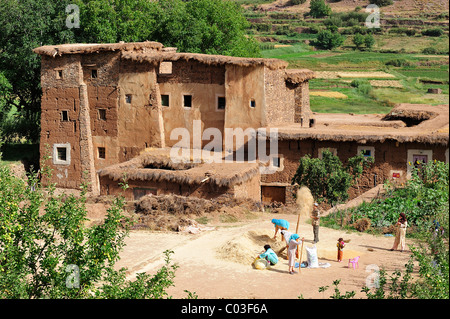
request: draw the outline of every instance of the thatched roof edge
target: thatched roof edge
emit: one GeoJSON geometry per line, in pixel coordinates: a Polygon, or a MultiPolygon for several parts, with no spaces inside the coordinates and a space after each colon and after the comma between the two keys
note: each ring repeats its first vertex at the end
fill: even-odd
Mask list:
{"type": "Polygon", "coordinates": [[[401,142],[401,143],[414,142],[445,145],[449,145],[449,135],[440,133],[427,135],[428,134],[418,135],[398,135],[388,134],[384,135],[374,134],[369,134],[365,135],[344,133],[340,134],[333,133],[293,132],[291,133],[278,131],[278,140],[299,140],[312,139],[320,141],[349,142],[353,141],[362,143],[371,142],[384,142],[390,140],[401,142]]]}
{"type": "Polygon", "coordinates": [[[192,60],[211,65],[219,65],[230,64],[248,67],[255,66],[265,66],[273,70],[287,68],[288,63],[282,60],[276,59],[252,58],[236,57],[220,55],[214,55],[190,53],[163,52],[151,53],[126,52],[122,52],[122,58],[126,60],[130,60],[142,63],[145,62],[155,64],[165,61],[175,62],[181,60],[187,61],[192,60]]]}
{"type": "Polygon", "coordinates": [[[259,167],[256,165],[249,165],[245,170],[240,169],[230,176],[225,176],[218,174],[212,174],[208,176],[194,172],[196,168],[179,171],[174,171],[162,169],[152,169],[142,168],[142,164],[136,164],[142,160],[136,157],[128,162],[117,164],[98,170],[97,172],[100,177],[107,177],[115,181],[119,181],[124,179],[129,180],[151,181],[158,182],[165,181],[180,184],[186,184],[190,185],[206,183],[213,183],[220,187],[229,187],[240,184],[247,181],[259,173],[259,167]],[[139,169],[136,165],[140,165],[139,169]]]}
{"type": "Polygon", "coordinates": [[[127,51],[138,50],[145,51],[145,49],[157,50],[161,50],[163,46],[160,42],[146,41],[144,42],[116,43],[107,43],[103,44],[91,43],[86,44],[84,43],[67,44],[55,45],[48,45],[35,48],[33,52],[40,55],[45,55],[53,57],[57,56],[61,56],[65,54],[85,54],[102,52],[107,51],[127,51]]]}

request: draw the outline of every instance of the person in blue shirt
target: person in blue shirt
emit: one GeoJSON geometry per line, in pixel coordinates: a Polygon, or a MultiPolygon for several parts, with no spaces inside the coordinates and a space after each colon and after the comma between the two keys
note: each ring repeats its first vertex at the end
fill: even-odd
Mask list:
{"type": "Polygon", "coordinates": [[[270,245],[266,245],[264,246],[265,252],[259,255],[259,258],[264,259],[266,259],[269,263],[270,265],[274,265],[278,263],[278,257],[276,253],[272,250],[270,245]]]}
{"type": "MultiPolygon", "coordinates": [[[[275,233],[273,239],[276,239],[276,236],[278,232],[278,230],[288,230],[289,228],[289,222],[283,219],[272,219],[272,221],[271,221],[275,226],[275,233]]],[[[283,234],[282,237],[283,239],[283,234]]]]}

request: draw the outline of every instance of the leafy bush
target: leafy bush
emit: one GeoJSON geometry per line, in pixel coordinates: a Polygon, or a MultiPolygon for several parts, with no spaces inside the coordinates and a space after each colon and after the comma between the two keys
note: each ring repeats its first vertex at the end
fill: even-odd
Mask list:
{"type": "Polygon", "coordinates": [[[393,4],[393,0],[370,0],[368,1],[372,4],[374,4],[380,7],[392,5],[393,4]]]}
{"type": "Polygon", "coordinates": [[[302,4],[306,2],[306,0],[290,0],[291,5],[297,5],[302,4]]]}
{"type": "MultiPolygon", "coordinates": [[[[140,273],[134,281],[126,280],[126,268],[116,269],[115,267],[129,230],[129,220],[123,216],[123,199],[117,198],[108,210],[105,219],[101,224],[88,227],[85,223],[87,213],[85,205],[86,192],[84,187],[80,197],[74,195],[54,196],[54,185],[44,190],[36,176],[30,175],[27,182],[14,176],[6,165],[0,165],[0,298],[27,299],[51,298],[83,299],[87,298],[124,299],[164,298],[168,296],[166,289],[172,285],[177,265],[171,263],[170,259],[171,251],[165,251],[165,265],[154,275],[140,273]]],[[[49,170],[43,166],[42,173],[43,178],[47,178],[49,170]]]]}
{"type": "Polygon", "coordinates": [[[337,32],[333,32],[329,30],[323,30],[318,33],[316,41],[314,41],[313,45],[319,48],[330,50],[336,48],[340,46],[344,43],[345,39],[345,37],[341,35],[341,34],[337,32]]]}
{"type": "Polygon", "coordinates": [[[411,66],[411,62],[405,59],[401,58],[399,58],[395,59],[389,60],[385,62],[385,65],[389,66],[402,67],[407,66],[411,66]]]}
{"type": "Polygon", "coordinates": [[[363,218],[370,218],[373,227],[378,228],[380,231],[396,222],[400,212],[404,212],[407,217],[409,225],[416,229],[416,232],[424,231],[426,232],[431,229],[433,220],[437,220],[442,224],[446,224],[445,219],[448,220],[449,202],[448,204],[449,192],[449,164],[438,161],[425,164],[419,169],[412,166],[412,176],[403,188],[395,188],[386,183],[385,187],[387,190],[386,198],[381,200],[376,200],[370,203],[364,203],[357,207],[348,211],[346,219],[352,223],[357,220],[363,218]]]}
{"type": "Polygon", "coordinates": [[[431,29],[426,29],[422,31],[422,35],[426,36],[437,37],[441,36],[445,33],[444,32],[442,29],[438,28],[433,28],[431,29]]]}
{"type": "Polygon", "coordinates": [[[358,92],[364,95],[368,95],[372,90],[373,88],[371,84],[366,80],[356,79],[352,81],[350,85],[356,88],[358,92]]]}
{"type": "Polygon", "coordinates": [[[432,47],[427,47],[428,48],[424,48],[422,51],[422,53],[427,54],[438,54],[440,53],[436,48],[432,47]]]}

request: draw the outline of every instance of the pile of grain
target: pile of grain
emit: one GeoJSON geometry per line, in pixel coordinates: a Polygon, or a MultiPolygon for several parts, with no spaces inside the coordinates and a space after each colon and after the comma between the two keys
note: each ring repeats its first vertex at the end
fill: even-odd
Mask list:
{"type": "Polygon", "coordinates": [[[269,244],[274,251],[280,256],[278,252],[285,247],[285,240],[281,241],[278,234],[276,241],[273,238],[274,231],[265,229],[256,229],[248,232],[239,237],[229,241],[222,246],[217,251],[217,256],[221,259],[227,260],[246,265],[251,265],[257,256],[264,251],[264,245],[269,244]]]}

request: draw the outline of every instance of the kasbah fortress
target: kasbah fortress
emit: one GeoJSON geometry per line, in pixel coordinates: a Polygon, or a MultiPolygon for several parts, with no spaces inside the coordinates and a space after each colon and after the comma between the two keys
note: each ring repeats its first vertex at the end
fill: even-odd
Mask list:
{"type": "MultiPolygon", "coordinates": [[[[287,206],[295,204],[293,178],[298,166],[299,159],[307,154],[320,158],[324,149],[329,149],[343,161],[360,153],[374,158],[374,163],[359,180],[360,191],[368,191],[388,180],[402,184],[410,175],[411,163],[437,160],[449,163],[449,105],[438,106],[405,104],[396,105],[389,114],[378,115],[332,114],[320,114],[310,111],[308,80],[315,76],[313,71],[305,69],[287,69],[287,62],[275,59],[245,58],[177,52],[177,48],[165,47],[160,43],[147,41],[138,43],[92,44],[71,44],[43,46],[34,50],[41,58],[42,107],[40,151],[41,156],[52,155],[46,164],[53,169],[52,182],[60,188],[78,189],[84,180],[88,182],[90,192],[96,196],[124,194],[127,200],[135,201],[147,195],[177,195],[210,200],[224,195],[257,202],[270,203],[277,202],[287,206]],[[174,146],[180,146],[179,137],[170,134],[179,127],[189,132],[190,140],[182,146],[191,153],[215,142],[216,157],[232,156],[232,161],[175,161],[170,152],[174,146]],[[246,136],[245,143],[234,143],[230,149],[224,149],[226,132],[230,129],[276,131],[277,153],[270,152],[269,133],[265,137],[268,143],[257,143],[258,151],[250,150],[250,136],[246,136]],[[219,132],[219,141],[205,133],[211,128],[219,132]],[[200,143],[194,140],[195,130],[199,130],[203,138],[200,143]],[[129,188],[123,193],[118,183],[125,180],[129,188]],[[244,160],[235,160],[237,151],[243,151],[244,160]],[[268,160],[261,161],[256,154],[268,154],[268,160]],[[267,174],[261,167],[270,168],[267,174]]],[[[350,189],[350,199],[358,193],[350,189]]]]}

